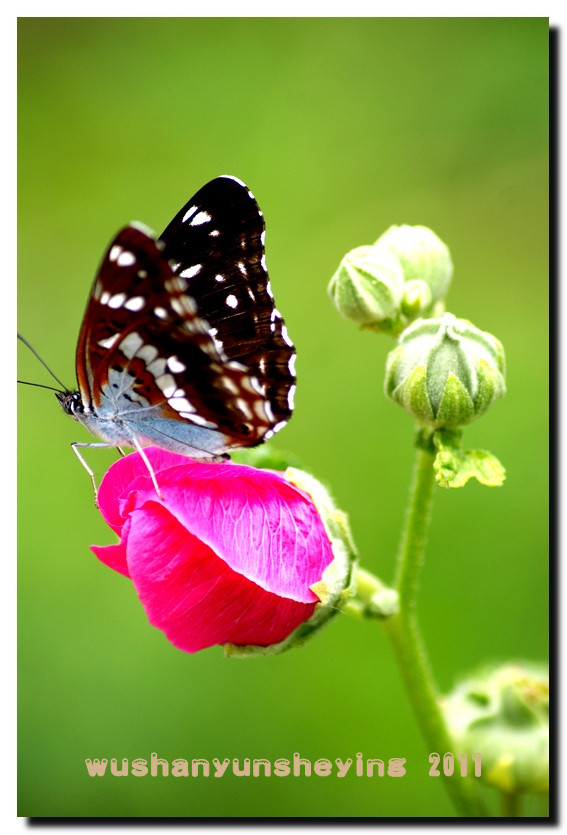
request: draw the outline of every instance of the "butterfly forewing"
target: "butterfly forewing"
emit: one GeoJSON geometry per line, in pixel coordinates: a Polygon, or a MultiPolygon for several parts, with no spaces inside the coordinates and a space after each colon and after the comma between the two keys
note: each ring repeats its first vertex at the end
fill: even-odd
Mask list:
{"type": "Polygon", "coordinates": [[[265,229],[263,216],[254,197],[244,184],[232,177],[219,177],[206,185],[181,209],[159,238],[165,243],[165,251],[176,273],[188,279],[188,290],[196,300],[199,312],[208,322],[216,342],[221,345],[228,358],[243,363],[259,381],[264,389],[269,410],[273,413],[275,422],[286,421],[291,415],[295,382],[295,350],[281,315],[275,306],[265,261],[264,245],[265,229]]]}
{"type": "Polygon", "coordinates": [[[126,227],[110,245],[95,280],[83,322],[77,350],[77,374],[82,401],[94,415],[130,427],[131,433],[170,449],[169,434],[175,435],[175,449],[179,449],[183,422],[220,433],[223,442],[204,440],[203,448],[218,453],[235,446],[255,445],[290,417],[295,379],[293,372],[294,351],[279,313],[274,307],[263,257],[263,220],[256,203],[244,185],[231,178],[219,178],[203,188],[175,218],[157,242],[149,230],[137,225],[126,227]]]}

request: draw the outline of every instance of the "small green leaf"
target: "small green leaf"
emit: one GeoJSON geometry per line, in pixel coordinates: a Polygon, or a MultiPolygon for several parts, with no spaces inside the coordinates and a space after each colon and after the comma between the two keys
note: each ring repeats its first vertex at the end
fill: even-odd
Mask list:
{"type": "Polygon", "coordinates": [[[505,469],[495,456],[485,450],[479,450],[453,451],[443,450],[438,453],[433,465],[436,473],[436,479],[440,486],[446,488],[458,488],[464,486],[469,479],[474,477],[482,484],[486,486],[501,486],[505,479],[505,469]]]}

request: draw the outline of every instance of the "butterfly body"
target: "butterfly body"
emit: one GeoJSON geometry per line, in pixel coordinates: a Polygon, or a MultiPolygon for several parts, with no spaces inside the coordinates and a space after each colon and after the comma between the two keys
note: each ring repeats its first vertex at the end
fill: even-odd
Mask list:
{"type": "Polygon", "coordinates": [[[263,216],[247,186],[232,177],[220,177],[205,185],[181,210],[158,239],[140,223],[126,226],[110,244],[94,281],[79,336],[76,358],[78,390],[57,393],[64,411],[110,445],[141,447],[152,444],[196,458],[218,458],[234,448],[257,445],[279,430],[291,416],[295,386],[295,352],[281,316],[275,306],[265,265],[263,216]]]}

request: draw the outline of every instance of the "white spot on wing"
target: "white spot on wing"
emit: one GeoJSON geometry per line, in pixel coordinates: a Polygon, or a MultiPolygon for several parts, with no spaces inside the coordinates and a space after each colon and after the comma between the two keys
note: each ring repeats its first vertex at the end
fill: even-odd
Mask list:
{"type": "Polygon", "coordinates": [[[142,359],[147,365],[153,361],[158,355],[158,351],[156,347],[152,345],[146,344],[139,348],[140,349],[136,352],[136,356],[142,359]]]}
{"type": "Polygon", "coordinates": [[[245,417],[245,418],[249,420],[253,418],[253,414],[247,402],[242,398],[236,398],[236,405],[245,417]]]}
{"type": "Polygon", "coordinates": [[[155,309],[154,307],[154,313],[158,318],[163,319],[167,319],[167,312],[164,308],[160,307],[156,307],[155,309]]]}
{"type": "Polygon", "coordinates": [[[282,338],[285,343],[290,347],[293,347],[293,344],[288,334],[287,328],[284,323],[283,325],[282,323],[281,334],[282,338]]]}
{"type": "Polygon", "coordinates": [[[183,223],[190,219],[197,211],[198,207],[194,206],[190,207],[184,215],[182,219],[183,223]]]}
{"type": "Polygon", "coordinates": [[[221,351],[224,347],[223,342],[217,338],[218,332],[218,328],[210,328],[209,333],[213,340],[216,348],[221,351]]]}
{"type": "Polygon", "coordinates": [[[238,299],[233,294],[229,294],[226,299],[226,304],[230,307],[234,309],[238,308],[238,299]]]}
{"type": "Polygon", "coordinates": [[[295,384],[290,387],[290,388],[288,392],[288,405],[290,410],[294,410],[294,398],[296,389],[296,385],[295,384]]]}
{"type": "Polygon", "coordinates": [[[115,334],[109,337],[98,341],[98,345],[104,348],[110,348],[114,346],[119,338],[121,334],[115,334]]]}
{"type": "Polygon", "coordinates": [[[184,411],[183,412],[191,413],[196,411],[194,406],[183,396],[173,396],[168,399],[168,404],[178,412],[184,411]]]}
{"type": "Polygon", "coordinates": [[[167,359],[167,365],[170,371],[174,373],[181,373],[186,370],[186,365],[178,359],[178,357],[174,355],[167,359]]]}
{"type": "Polygon", "coordinates": [[[144,297],[140,296],[136,296],[129,299],[125,302],[124,307],[129,310],[136,312],[142,309],[145,305],[145,301],[144,297]]]}
{"type": "Polygon", "coordinates": [[[119,245],[115,244],[111,249],[109,253],[109,260],[112,261],[116,261],[118,257],[122,251],[122,247],[119,245]]]}
{"type": "Polygon", "coordinates": [[[138,349],[142,346],[143,342],[141,338],[137,332],[131,332],[121,341],[120,346],[121,351],[127,359],[131,359],[136,353],[138,349]]]}
{"type": "Polygon", "coordinates": [[[120,293],[113,295],[109,298],[107,303],[110,308],[116,309],[120,308],[127,298],[125,293],[120,293]]]}
{"type": "Polygon", "coordinates": [[[136,258],[134,254],[130,251],[124,251],[119,254],[117,260],[116,258],[117,265],[122,267],[131,266],[136,262],[136,258]]]}
{"type": "Polygon", "coordinates": [[[202,264],[196,264],[183,270],[179,275],[183,278],[191,278],[196,275],[200,272],[202,268],[202,264]]]}
{"type": "Polygon", "coordinates": [[[177,389],[174,378],[169,374],[165,373],[155,378],[156,383],[166,398],[171,398],[177,389]]]}
{"type": "Polygon", "coordinates": [[[256,377],[250,377],[249,379],[251,387],[255,392],[261,395],[265,395],[265,387],[258,381],[256,377]]]}
{"type": "Polygon", "coordinates": [[[219,178],[231,180],[248,190],[244,182],[238,178],[232,175],[220,175],[219,178]]]}
{"type": "Polygon", "coordinates": [[[173,293],[178,292],[183,293],[187,288],[187,283],[184,278],[174,276],[173,278],[167,279],[164,283],[165,289],[169,292],[173,293]]]}
{"type": "Polygon", "coordinates": [[[296,370],[295,371],[296,359],[297,355],[293,354],[290,358],[288,362],[288,368],[291,375],[295,376],[296,370]]]}
{"type": "Polygon", "coordinates": [[[238,394],[239,390],[238,386],[228,377],[226,376],[221,378],[220,382],[221,386],[227,390],[232,394],[238,394]]]}
{"type": "Polygon", "coordinates": [[[200,211],[191,219],[190,224],[192,226],[201,225],[208,222],[212,220],[211,215],[204,211],[200,211]]]}
{"type": "Polygon", "coordinates": [[[161,357],[158,357],[151,362],[146,365],[147,370],[156,377],[165,374],[166,370],[166,364],[165,359],[161,357]]]}
{"type": "Polygon", "coordinates": [[[190,415],[190,420],[194,423],[204,427],[214,429],[218,429],[218,425],[206,419],[199,415],[195,414],[196,415],[190,415]]]}

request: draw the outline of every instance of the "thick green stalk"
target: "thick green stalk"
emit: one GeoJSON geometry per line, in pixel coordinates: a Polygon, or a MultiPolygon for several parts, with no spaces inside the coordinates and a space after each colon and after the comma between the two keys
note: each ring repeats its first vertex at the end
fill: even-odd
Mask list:
{"type": "MultiPolygon", "coordinates": [[[[417,720],[418,725],[430,753],[436,752],[442,757],[446,752],[461,753],[453,750],[453,743],[448,733],[438,700],[439,694],[433,678],[419,630],[417,615],[417,599],[420,575],[424,559],[426,534],[430,516],[434,484],[433,453],[419,449],[403,536],[398,560],[396,586],[399,596],[399,613],[384,620],[384,625],[391,639],[408,696],[417,720]]],[[[477,791],[472,778],[465,778],[456,773],[452,777],[440,776],[459,814],[468,817],[483,817],[489,814],[477,791]]]]}

